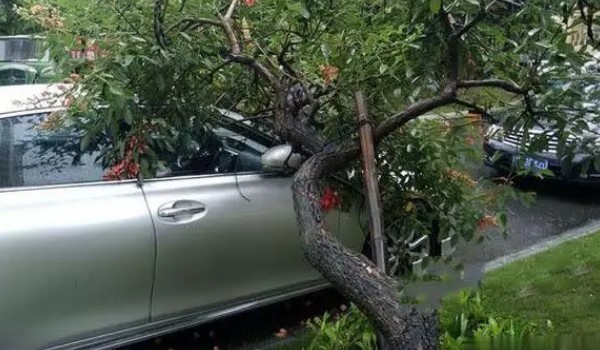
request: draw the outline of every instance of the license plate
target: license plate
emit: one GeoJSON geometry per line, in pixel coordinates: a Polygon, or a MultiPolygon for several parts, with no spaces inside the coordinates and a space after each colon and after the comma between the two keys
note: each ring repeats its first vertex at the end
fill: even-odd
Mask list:
{"type": "MultiPolygon", "coordinates": [[[[548,160],[529,156],[525,156],[524,158],[523,156],[523,162],[522,164],[525,169],[539,171],[548,169],[548,160]]],[[[513,165],[519,165],[521,160],[521,157],[513,157],[513,165]]]]}

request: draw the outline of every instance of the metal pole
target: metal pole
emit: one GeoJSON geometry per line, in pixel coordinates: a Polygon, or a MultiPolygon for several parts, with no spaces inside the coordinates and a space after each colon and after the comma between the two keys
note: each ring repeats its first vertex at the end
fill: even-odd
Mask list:
{"type": "Polygon", "coordinates": [[[382,272],[386,273],[385,260],[385,248],[383,234],[383,225],[382,221],[380,195],[375,160],[374,144],[372,134],[372,128],[368,118],[368,112],[364,96],[362,91],[355,92],[355,101],[358,113],[358,118],[360,125],[360,139],[362,155],[363,173],[366,189],[367,202],[369,211],[369,226],[375,263],[382,272]]]}

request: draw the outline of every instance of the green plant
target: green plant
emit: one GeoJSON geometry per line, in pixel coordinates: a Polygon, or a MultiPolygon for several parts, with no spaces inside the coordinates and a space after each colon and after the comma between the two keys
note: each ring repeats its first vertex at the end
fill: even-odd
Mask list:
{"type": "Polygon", "coordinates": [[[444,350],[462,350],[467,340],[465,337],[460,336],[456,338],[452,336],[447,332],[442,335],[441,342],[441,348],[444,350]]]}
{"type": "Polygon", "coordinates": [[[369,321],[355,306],[351,306],[347,312],[334,316],[328,313],[321,318],[317,318],[309,322],[308,325],[313,337],[311,343],[304,350],[366,350],[375,349],[375,334],[373,326],[369,321]]]}
{"type": "Polygon", "coordinates": [[[443,348],[448,350],[461,349],[465,343],[475,341],[484,341],[493,338],[521,338],[530,336],[551,334],[553,330],[551,321],[541,325],[534,322],[512,318],[501,317],[494,314],[484,306],[480,292],[467,291],[465,290],[456,295],[449,298],[445,301],[442,313],[442,323],[444,334],[442,338],[442,342],[443,348]]]}

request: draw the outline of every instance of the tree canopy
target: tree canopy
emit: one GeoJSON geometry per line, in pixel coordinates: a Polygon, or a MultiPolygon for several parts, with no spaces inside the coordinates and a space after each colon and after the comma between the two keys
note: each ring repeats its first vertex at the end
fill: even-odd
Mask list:
{"type": "Polygon", "coordinates": [[[0,3],[0,36],[2,35],[35,34],[37,28],[30,22],[23,20],[18,14],[16,10],[17,6],[21,3],[17,0],[2,0],[0,3]]]}
{"type": "MultiPolygon", "coordinates": [[[[442,238],[459,236],[470,239],[479,228],[507,221],[500,209],[503,201],[513,195],[503,183],[496,188],[482,179],[473,179],[466,173],[465,158],[481,159],[469,121],[448,123],[442,119],[414,121],[426,113],[474,109],[491,119],[502,119],[507,126],[527,129],[542,121],[552,123],[563,134],[590,131],[589,116],[582,101],[595,97],[596,92],[575,84],[557,88],[557,81],[593,83],[598,78],[582,69],[590,57],[585,48],[576,50],[566,42],[572,18],[581,10],[580,1],[552,2],[540,0],[453,0],[342,0],[243,0],[91,0],[28,0],[20,10],[21,15],[43,27],[61,67],[75,86],[68,99],[72,113],[68,119],[86,130],[80,149],[102,148],[104,163],[111,178],[151,177],[164,166],[166,158],[178,155],[224,109],[241,113],[262,129],[306,155],[307,160],[295,176],[293,188],[305,255],[310,263],[372,319],[393,348],[437,347],[432,317],[412,313],[396,299],[397,283],[377,270],[365,257],[348,251],[327,232],[318,199],[324,190],[323,179],[329,174],[341,172],[360,185],[356,113],[353,96],[360,89],[367,96],[378,152],[387,233],[401,255],[404,240],[438,226],[442,238]],[[74,59],[65,53],[74,50],[86,51],[89,59],[74,59]]],[[[531,146],[543,147],[544,139],[531,146]]]]}

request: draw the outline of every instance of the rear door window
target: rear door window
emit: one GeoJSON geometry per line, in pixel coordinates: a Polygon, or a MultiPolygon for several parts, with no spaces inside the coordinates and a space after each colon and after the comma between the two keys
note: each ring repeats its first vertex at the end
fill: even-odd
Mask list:
{"type": "Polygon", "coordinates": [[[80,136],[71,128],[55,128],[52,123],[57,119],[57,114],[47,113],[39,113],[28,115],[4,118],[0,118],[0,188],[26,187],[101,181],[103,173],[103,168],[98,158],[100,152],[81,153],[80,148],[80,136]]]}

